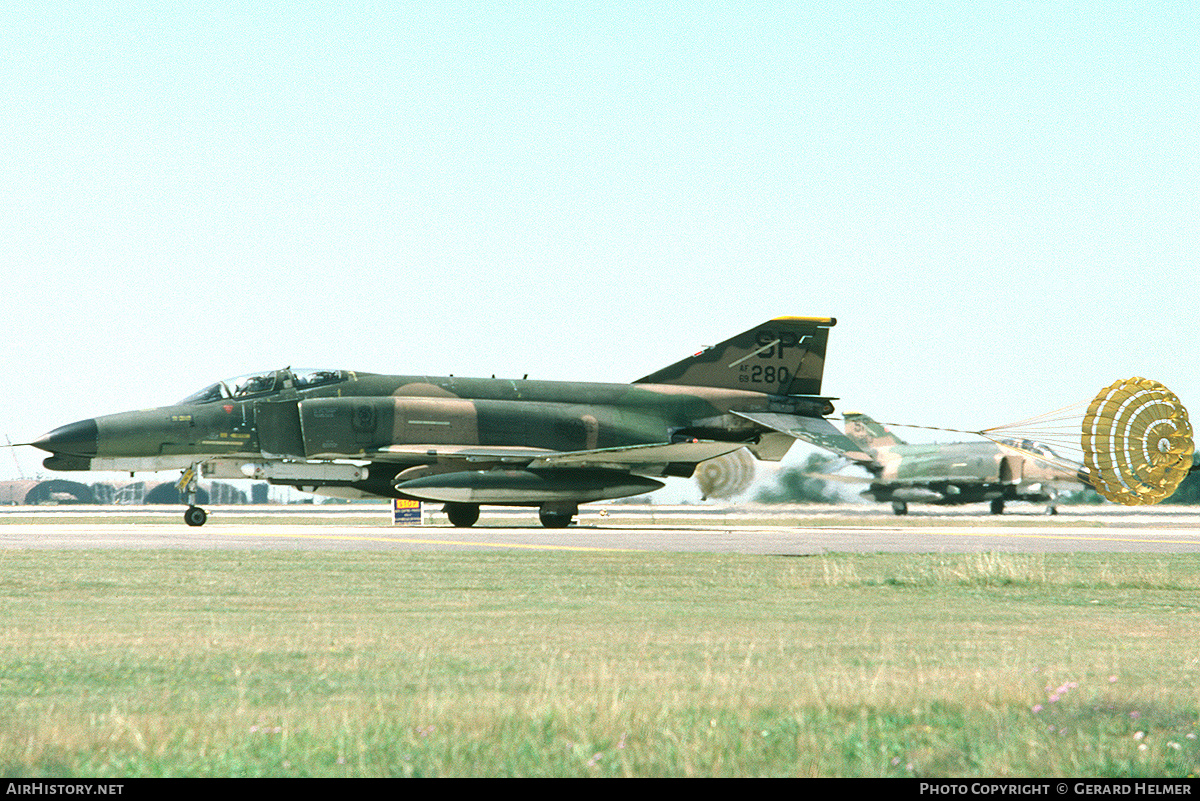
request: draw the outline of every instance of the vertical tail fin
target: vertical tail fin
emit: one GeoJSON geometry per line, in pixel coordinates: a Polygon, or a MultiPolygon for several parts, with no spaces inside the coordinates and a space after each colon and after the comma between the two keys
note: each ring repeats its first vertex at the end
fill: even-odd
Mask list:
{"type": "Polygon", "coordinates": [[[845,422],[844,427],[846,436],[856,443],[865,451],[874,455],[880,447],[892,446],[906,444],[901,439],[866,414],[854,412],[848,412],[843,415],[845,422]]]}
{"type": "Polygon", "coordinates": [[[837,321],[833,318],[778,317],[638,380],[634,383],[670,384],[748,390],[778,395],[820,395],[828,331],[837,321]]]}

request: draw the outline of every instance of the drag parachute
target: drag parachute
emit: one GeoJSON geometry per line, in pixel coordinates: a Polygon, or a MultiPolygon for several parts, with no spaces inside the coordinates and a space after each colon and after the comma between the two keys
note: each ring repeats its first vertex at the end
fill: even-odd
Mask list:
{"type": "Polygon", "coordinates": [[[1157,503],[1173,494],[1192,467],[1194,448],[1193,433],[1186,410],[1177,396],[1159,382],[1139,377],[1117,380],[1102,390],[1090,401],[1017,423],[976,432],[1005,447],[1026,451],[1024,444],[1031,441],[1048,445],[1059,454],[1068,453],[1075,457],[1080,478],[1088,482],[1106,499],[1125,505],[1144,505],[1157,503]]]}
{"type": "Polygon", "coordinates": [[[733,497],[745,492],[753,480],[755,472],[753,458],[745,448],[702,462],[697,466],[695,477],[702,494],[702,499],[715,498],[724,499],[733,497]]]}
{"type": "Polygon", "coordinates": [[[1100,392],[1089,406],[1082,425],[1081,443],[1089,480],[1099,493],[1110,500],[1127,505],[1152,504],[1171,496],[1191,469],[1194,450],[1193,434],[1186,410],[1177,397],[1161,384],[1144,378],[1137,377],[1115,382],[1100,392]]]}

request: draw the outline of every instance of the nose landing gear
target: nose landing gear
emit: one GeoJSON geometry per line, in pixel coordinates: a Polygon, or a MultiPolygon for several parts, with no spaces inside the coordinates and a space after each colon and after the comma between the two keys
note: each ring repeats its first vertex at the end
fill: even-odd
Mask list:
{"type": "Polygon", "coordinates": [[[198,487],[199,464],[192,464],[182,475],[177,487],[181,493],[186,492],[188,507],[184,514],[184,521],[189,526],[196,527],[204,525],[207,519],[207,512],[202,508],[196,506],[198,487]]]}

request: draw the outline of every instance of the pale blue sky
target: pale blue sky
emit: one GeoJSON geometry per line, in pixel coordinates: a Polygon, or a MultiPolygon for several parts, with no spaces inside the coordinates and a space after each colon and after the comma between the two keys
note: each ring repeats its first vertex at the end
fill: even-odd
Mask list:
{"type": "MultiPolygon", "coordinates": [[[[6,341],[0,360],[0,431],[19,441],[82,417],[172,402],[216,379],[289,364],[393,372],[629,381],[777,314],[834,316],[824,391],[882,419],[971,429],[1010,421],[1085,399],[1115,379],[1141,374],[1164,382],[1200,415],[1200,382],[1195,367],[1200,287],[1200,13],[1194,3],[834,3],[781,5],[554,3],[356,5],[344,8],[249,4],[54,4],[0,14],[0,284],[6,341]]],[[[17,457],[25,473],[40,468],[38,454],[26,448],[17,457]]],[[[0,479],[18,469],[3,458],[0,479]]]]}

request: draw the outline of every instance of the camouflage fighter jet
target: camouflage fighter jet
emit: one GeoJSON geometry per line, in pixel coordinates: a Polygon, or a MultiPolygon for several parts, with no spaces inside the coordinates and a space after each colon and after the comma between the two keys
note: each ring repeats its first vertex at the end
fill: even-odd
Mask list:
{"type": "Polygon", "coordinates": [[[842,454],[872,474],[869,488],[860,494],[880,502],[891,502],[895,515],[907,514],[909,501],[941,505],[956,505],[989,501],[992,514],[1003,514],[1005,501],[1048,502],[1046,514],[1057,514],[1056,497],[1066,488],[1076,489],[1086,485],[1078,470],[1068,467],[1073,463],[1055,453],[1046,445],[1028,440],[1002,440],[1003,446],[990,442],[908,444],[866,414],[850,412],[844,415],[846,436],[869,455],[868,459],[842,454]]]}
{"type": "Polygon", "coordinates": [[[338,370],[280,370],[212,384],[172,406],[97,417],[58,427],[31,444],[54,454],[42,462],[50,470],[158,471],[185,470],[179,486],[189,494],[185,522],[196,527],[206,522],[206,512],[195,504],[197,477],[250,478],[340,498],[375,496],[442,502],[452,524],[465,527],[476,523],[481,505],[535,506],[545,527],[567,527],[582,503],[641,494],[661,488],[665,476],[692,477],[698,463],[747,447],[760,459],[779,461],[795,439],[869,459],[823,416],[833,413],[831,399],[820,395],[827,339],[834,318],[777,317],[630,384],[577,383],[502,379],[384,375],[338,370]]]}

